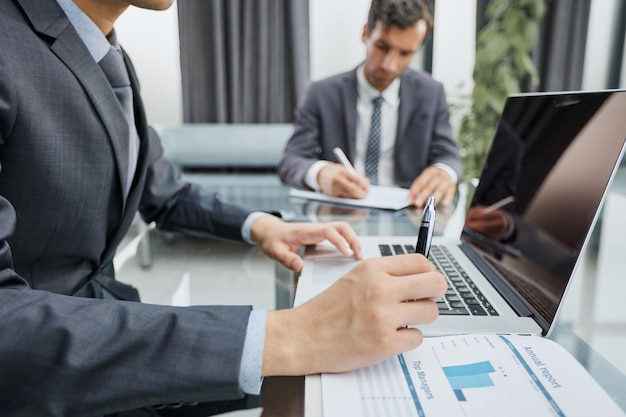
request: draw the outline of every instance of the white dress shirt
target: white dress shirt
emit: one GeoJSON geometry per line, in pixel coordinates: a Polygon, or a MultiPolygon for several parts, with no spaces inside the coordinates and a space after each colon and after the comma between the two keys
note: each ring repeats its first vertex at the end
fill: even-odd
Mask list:
{"type": "Polygon", "coordinates": [[[400,87],[400,78],[396,78],[382,93],[375,89],[366,81],[362,64],[357,70],[357,113],[355,157],[353,164],[358,173],[365,176],[365,160],[371,125],[371,121],[373,110],[373,101],[377,96],[382,96],[384,100],[381,106],[381,122],[380,153],[378,169],[378,185],[393,185],[394,151],[398,125],[398,111],[400,103],[399,91],[400,87]]]}

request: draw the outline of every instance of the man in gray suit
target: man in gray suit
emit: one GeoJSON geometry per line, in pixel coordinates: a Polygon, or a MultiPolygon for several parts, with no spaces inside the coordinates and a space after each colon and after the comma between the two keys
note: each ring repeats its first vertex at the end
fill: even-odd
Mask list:
{"type": "Polygon", "coordinates": [[[158,136],[147,124],[133,68],[117,44],[113,23],[131,5],[157,10],[169,8],[173,0],[1,0],[0,5],[0,367],[0,416],[94,416],[168,403],[206,402],[241,398],[245,393],[258,394],[262,376],[342,371],[370,364],[418,345],[422,336],[418,329],[403,326],[433,321],[437,314],[433,299],[442,295],[445,285],[441,276],[419,255],[364,262],[343,277],[327,293],[296,309],[279,311],[252,311],[249,306],[179,308],[118,300],[136,298],[132,290],[115,281],[111,262],[116,249],[138,210],[145,220],[167,230],[199,232],[260,245],[266,254],[297,272],[303,265],[296,251],[300,246],[329,239],[346,255],[362,256],[357,238],[347,224],[287,224],[277,218],[226,203],[195,185],[181,182],[164,156],[158,136]]]}
{"type": "Polygon", "coordinates": [[[452,136],[448,110],[443,86],[426,74],[406,68],[432,29],[433,15],[427,0],[396,1],[392,0],[373,0],[362,36],[366,49],[366,58],[356,69],[310,84],[295,114],[293,135],[287,144],[279,168],[279,175],[284,183],[321,191],[332,196],[355,198],[365,198],[370,183],[393,184],[410,187],[410,199],[420,208],[431,194],[446,207],[451,203],[462,171],[458,147],[452,136]],[[335,147],[341,148],[356,170],[355,172],[338,163],[333,151],[335,147]],[[382,96],[379,113],[373,100],[382,96]],[[371,176],[368,172],[370,161],[377,173],[371,176]],[[372,126],[379,132],[374,136],[372,126]]]}

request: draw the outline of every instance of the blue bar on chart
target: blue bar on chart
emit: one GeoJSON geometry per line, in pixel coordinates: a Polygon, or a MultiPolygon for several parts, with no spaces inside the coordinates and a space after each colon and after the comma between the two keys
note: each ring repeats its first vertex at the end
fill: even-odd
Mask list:
{"type": "Polygon", "coordinates": [[[495,372],[492,364],[488,361],[484,361],[475,363],[453,366],[446,366],[442,368],[456,396],[459,401],[467,401],[462,389],[478,388],[482,388],[494,386],[494,383],[489,374],[495,372]]]}

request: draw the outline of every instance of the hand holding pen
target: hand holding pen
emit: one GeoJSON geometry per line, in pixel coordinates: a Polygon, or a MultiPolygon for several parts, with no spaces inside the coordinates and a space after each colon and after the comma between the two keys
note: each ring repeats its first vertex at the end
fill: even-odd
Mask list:
{"type": "Polygon", "coordinates": [[[369,181],[366,177],[359,175],[351,164],[346,156],[340,148],[335,148],[333,151],[340,164],[330,164],[322,168],[318,174],[318,184],[321,191],[325,194],[336,197],[359,199],[366,197],[369,189],[369,181]]]}
{"type": "Polygon", "coordinates": [[[427,201],[426,206],[424,207],[416,245],[416,252],[428,257],[431,245],[435,223],[436,214],[435,207],[435,200],[434,196],[430,196],[427,201]]]}

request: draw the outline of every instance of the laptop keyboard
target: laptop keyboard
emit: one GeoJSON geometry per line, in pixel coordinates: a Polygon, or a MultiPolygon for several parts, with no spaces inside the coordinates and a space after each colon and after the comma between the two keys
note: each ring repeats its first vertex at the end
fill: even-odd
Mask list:
{"type": "MultiPolygon", "coordinates": [[[[438,271],[444,275],[448,282],[448,288],[443,298],[437,302],[440,315],[459,315],[498,316],[498,313],[459,264],[454,258],[447,248],[437,245],[433,245],[430,250],[429,259],[436,267],[438,271]]],[[[388,256],[415,252],[415,247],[412,245],[394,245],[380,244],[379,249],[382,256],[388,256]]]]}

